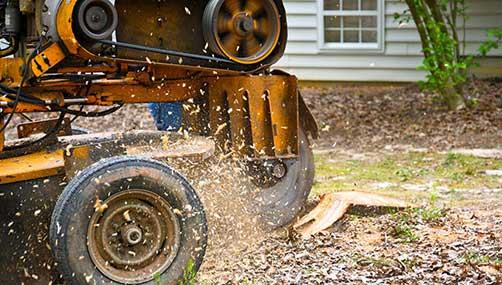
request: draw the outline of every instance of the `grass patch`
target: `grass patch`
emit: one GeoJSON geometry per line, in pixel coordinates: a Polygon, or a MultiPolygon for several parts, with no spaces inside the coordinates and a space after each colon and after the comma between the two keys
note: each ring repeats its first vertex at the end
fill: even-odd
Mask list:
{"type": "Polygon", "coordinates": [[[411,243],[419,240],[419,238],[417,235],[410,226],[406,223],[397,223],[393,228],[393,236],[397,238],[406,243],[411,243]]]}
{"type": "Polygon", "coordinates": [[[315,155],[316,171],[316,182],[313,188],[313,196],[334,191],[373,190],[377,184],[388,185],[384,191],[402,189],[402,183],[421,185],[427,185],[432,184],[432,188],[441,186],[449,188],[454,196],[456,189],[464,189],[495,188],[500,187],[499,177],[483,175],[482,171],[490,169],[502,169],[502,160],[492,159],[485,159],[452,153],[443,154],[435,153],[412,152],[408,153],[385,154],[362,160],[349,159],[345,160],[337,158],[336,153],[328,155],[315,155]]]}
{"type": "Polygon", "coordinates": [[[405,258],[401,260],[402,264],[404,264],[407,269],[410,270],[414,268],[415,267],[420,265],[420,263],[417,259],[413,258],[405,258]]]}
{"type": "Polygon", "coordinates": [[[497,256],[493,257],[491,256],[485,255],[481,253],[473,251],[471,251],[462,256],[462,260],[464,263],[474,265],[483,265],[502,266],[502,256],[497,256]]]}
{"type": "Polygon", "coordinates": [[[396,171],[396,175],[400,178],[400,181],[407,181],[411,179],[414,175],[412,171],[413,170],[411,170],[407,168],[401,168],[396,171]]]}
{"type": "Polygon", "coordinates": [[[481,187],[488,188],[495,188],[500,186],[500,182],[498,182],[496,177],[487,176],[482,173],[483,170],[494,169],[502,169],[502,160],[494,159],[485,159],[472,156],[458,154],[449,152],[451,153],[443,155],[442,162],[435,167],[435,176],[446,180],[446,184],[451,188],[477,188],[481,187]]]}
{"type": "Polygon", "coordinates": [[[425,207],[427,208],[422,208],[416,209],[417,213],[421,218],[423,221],[431,223],[432,222],[437,222],[441,220],[442,218],[446,217],[446,212],[444,209],[436,207],[425,207]]]}
{"type": "Polygon", "coordinates": [[[182,278],[178,281],[178,285],[195,285],[196,283],[196,278],[197,272],[195,264],[196,263],[192,260],[194,259],[190,259],[185,267],[182,278]]]}
{"type": "Polygon", "coordinates": [[[392,226],[390,234],[404,243],[411,243],[420,240],[419,236],[415,233],[414,226],[420,223],[440,223],[447,215],[446,211],[442,208],[437,206],[438,197],[434,192],[429,195],[429,204],[427,207],[421,208],[408,209],[404,211],[398,211],[393,213],[392,220],[394,221],[394,225],[392,226]]]}

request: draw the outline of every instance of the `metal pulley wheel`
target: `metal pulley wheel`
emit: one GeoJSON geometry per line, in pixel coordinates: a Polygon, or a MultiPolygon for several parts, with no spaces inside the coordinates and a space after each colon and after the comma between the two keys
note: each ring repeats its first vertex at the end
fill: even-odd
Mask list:
{"type": "Polygon", "coordinates": [[[84,0],[78,5],[76,16],[77,16],[76,27],[86,38],[93,40],[102,40],[111,37],[118,24],[118,15],[116,10],[114,4],[107,0],[84,0]]]}
{"type": "Polygon", "coordinates": [[[203,27],[204,37],[212,51],[218,54],[225,56],[234,61],[243,64],[255,64],[265,59],[272,53],[279,41],[281,30],[280,14],[278,8],[273,0],[212,0],[208,4],[205,10],[203,18],[203,27]]]}

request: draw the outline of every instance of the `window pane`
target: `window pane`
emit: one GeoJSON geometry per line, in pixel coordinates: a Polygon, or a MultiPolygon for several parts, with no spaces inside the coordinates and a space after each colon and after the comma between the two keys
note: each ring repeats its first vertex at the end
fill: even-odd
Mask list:
{"type": "Polygon", "coordinates": [[[362,42],[365,43],[377,43],[377,31],[362,31],[362,42]]]}
{"type": "Polygon", "coordinates": [[[325,31],[325,42],[338,43],[342,42],[341,41],[340,31],[325,31]]]}
{"type": "Polygon", "coordinates": [[[358,28],[359,26],[359,18],[361,17],[355,16],[345,16],[347,17],[343,17],[344,28],[358,28]]]}
{"type": "Polygon", "coordinates": [[[340,28],[341,17],[337,16],[326,16],[324,17],[325,21],[325,27],[328,28],[340,28]]]}
{"type": "Polygon", "coordinates": [[[343,0],[343,10],[357,10],[359,9],[358,4],[358,0],[343,0]]]}
{"type": "Polygon", "coordinates": [[[377,10],[377,0],[361,0],[362,10],[377,10]]]}
{"type": "Polygon", "coordinates": [[[365,28],[376,28],[377,26],[377,17],[375,16],[363,16],[361,17],[362,21],[362,27],[365,28]]]}
{"type": "Polygon", "coordinates": [[[340,0],[324,0],[324,10],[340,10],[340,0]]]}
{"type": "Polygon", "coordinates": [[[345,29],[344,33],[344,37],[343,38],[345,43],[359,43],[359,31],[346,31],[345,29]]]}

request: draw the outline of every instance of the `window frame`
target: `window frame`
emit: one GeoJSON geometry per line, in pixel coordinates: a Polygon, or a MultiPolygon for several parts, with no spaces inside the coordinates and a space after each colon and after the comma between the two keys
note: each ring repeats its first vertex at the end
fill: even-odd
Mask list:
{"type": "Polygon", "coordinates": [[[377,0],[377,11],[365,10],[362,11],[358,10],[348,10],[344,11],[338,10],[324,10],[324,0],[318,0],[318,43],[319,48],[321,52],[353,53],[368,52],[380,53],[384,51],[385,16],[384,14],[385,6],[385,0],[377,0]],[[377,16],[377,43],[325,43],[325,32],[324,17],[327,16],[377,16]]]}

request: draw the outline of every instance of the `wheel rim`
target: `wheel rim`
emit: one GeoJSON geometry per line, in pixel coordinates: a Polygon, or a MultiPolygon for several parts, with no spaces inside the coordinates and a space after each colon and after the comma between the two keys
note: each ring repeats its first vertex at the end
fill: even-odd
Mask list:
{"type": "Polygon", "coordinates": [[[127,190],[116,194],[107,199],[98,209],[91,218],[88,231],[88,250],[91,258],[98,270],[112,280],[120,283],[135,284],[146,282],[153,279],[155,273],[162,273],[170,266],[177,254],[180,242],[180,228],[178,220],[170,206],[160,195],[144,190],[127,190]]]}
{"type": "Polygon", "coordinates": [[[280,16],[277,8],[275,4],[272,0],[215,0],[207,6],[204,16],[204,34],[212,50],[242,64],[254,64],[264,59],[272,53],[278,43],[280,34],[280,16]]]}

